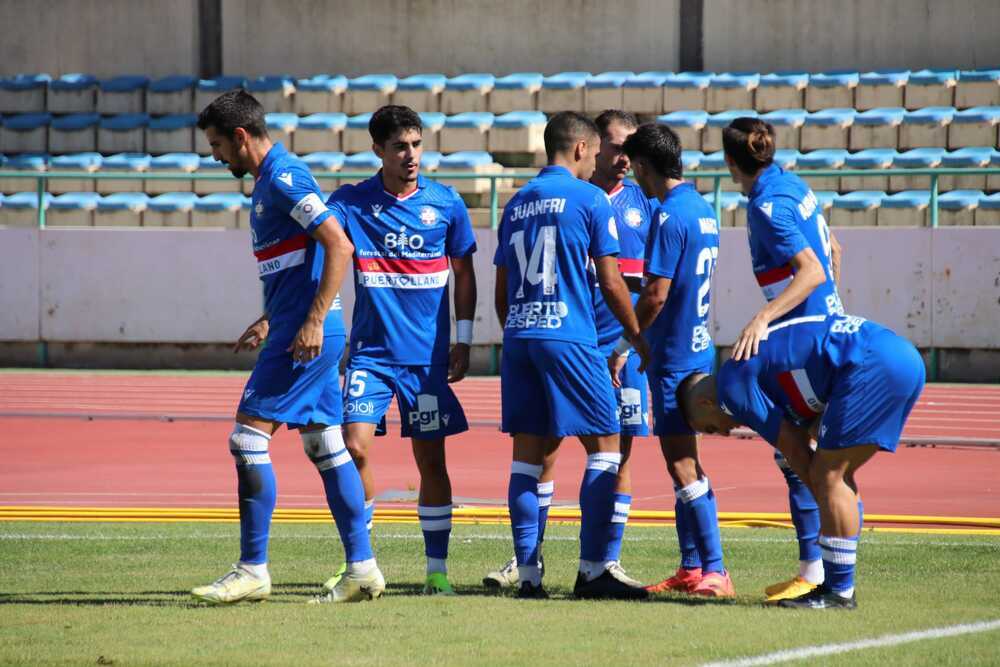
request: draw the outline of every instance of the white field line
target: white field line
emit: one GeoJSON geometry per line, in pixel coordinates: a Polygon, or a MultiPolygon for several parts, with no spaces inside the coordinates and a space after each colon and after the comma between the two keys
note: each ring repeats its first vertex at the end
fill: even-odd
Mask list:
{"type": "Polygon", "coordinates": [[[706,663],[701,667],[750,667],[760,665],[768,665],[870,649],[894,646],[920,641],[993,631],[1000,629],[1000,619],[948,626],[897,634],[884,635],[879,637],[851,642],[817,645],[779,651],[758,656],[718,662],[706,663]]]}

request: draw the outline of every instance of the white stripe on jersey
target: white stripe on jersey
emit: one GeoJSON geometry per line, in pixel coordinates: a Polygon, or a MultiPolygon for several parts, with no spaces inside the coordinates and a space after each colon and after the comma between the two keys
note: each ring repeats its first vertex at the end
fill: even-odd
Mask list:
{"type": "Polygon", "coordinates": [[[306,255],[306,249],[302,248],[265,260],[258,261],[259,276],[269,275],[299,265],[304,264],[306,255]]]}
{"type": "Polygon", "coordinates": [[[435,289],[447,286],[450,270],[446,270],[433,273],[390,273],[381,271],[367,272],[358,271],[358,284],[363,287],[374,288],[419,289],[435,289]]]}
{"type": "Polygon", "coordinates": [[[821,322],[827,319],[827,315],[818,315],[814,316],[807,316],[791,319],[780,323],[770,327],[767,330],[764,337],[765,340],[770,333],[792,325],[814,322],[821,322]]]}

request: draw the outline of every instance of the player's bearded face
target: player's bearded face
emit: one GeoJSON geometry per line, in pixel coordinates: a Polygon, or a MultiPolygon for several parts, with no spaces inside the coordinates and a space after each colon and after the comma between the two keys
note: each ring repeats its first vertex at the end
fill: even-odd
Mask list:
{"type": "Polygon", "coordinates": [[[635,132],[635,128],[627,128],[620,123],[613,122],[608,127],[604,136],[601,140],[600,150],[596,160],[596,172],[605,179],[612,181],[619,181],[623,180],[631,167],[629,159],[622,148],[625,141],[631,134],[635,132]]]}
{"type": "Polygon", "coordinates": [[[214,127],[208,127],[204,132],[211,148],[213,158],[225,165],[236,178],[243,178],[248,171],[240,155],[241,149],[245,154],[246,150],[245,145],[237,147],[238,139],[234,137],[228,137],[217,132],[214,127]]]}

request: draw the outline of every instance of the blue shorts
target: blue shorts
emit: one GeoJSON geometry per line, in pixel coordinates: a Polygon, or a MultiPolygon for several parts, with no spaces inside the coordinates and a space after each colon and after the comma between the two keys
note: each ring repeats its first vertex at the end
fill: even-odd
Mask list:
{"type": "Polygon", "coordinates": [[[284,341],[292,338],[271,332],[246,385],[237,411],[263,419],[286,424],[291,429],[315,424],[336,425],[342,424],[343,406],[340,394],[339,365],[345,346],[345,336],[341,334],[324,337],[323,346],[319,357],[305,364],[294,361],[284,341]]]}
{"type": "Polygon", "coordinates": [[[614,389],[620,417],[620,435],[639,436],[649,436],[648,420],[649,408],[648,385],[646,375],[638,370],[641,363],[641,359],[638,354],[633,353],[628,356],[627,361],[620,374],[620,378],[622,386],[614,389]]]}
{"type": "Polygon", "coordinates": [[[835,378],[833,388],[821,420],[818,448],[828,450],[873,444],[888,452],[895,452],[905,422],[925,383],[925,367],[918,352],[911,343],[888,330],[879,330],[870,337],[862,364],[847,367],[835,378]]]}
{"type": "Polygon", "coordinates": [[[652,399],[653,423],[654,421],[653,433],[657,436],[684,435],[695,435],[695,431],[690,427],[684,418],[677,401],[676,392],[679,385],[689,376],[694,373],[712,373],[712,364],[697,368],[677,371],[652,371],[648,372],[652,399]]]}
{"type": "Polygon", "coordinates": [[[596,346],[556,340],[514,339],[505,340],[501,361],[502,431],[510,434],[525,433],[542,436],[601,435],[620,433],[617,405],[605,359],[596,346]]]}
{"type": "Polygon", "coordinates": [[[468,430],[467,420],[459,401],[447,382],[448,369],[446,365],[414,366],[383,364],[368,357],[350,360],[346,370],[343,394],[344,423],[384,423],[385,415],[395,394],[401,420],[401,436],[429,440],[457,434],[468,430]]]}

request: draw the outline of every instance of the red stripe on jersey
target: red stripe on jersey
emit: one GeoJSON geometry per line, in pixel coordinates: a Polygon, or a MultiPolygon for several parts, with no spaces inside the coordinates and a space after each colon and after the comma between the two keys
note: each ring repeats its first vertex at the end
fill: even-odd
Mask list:
{"type": "Polygon", "coordinates": [[[793,275],[791,264],[787,264],[782,266],[772,269],[755,273],[756,279],[760,287],[779,282],[793,275]]]}
{"type": "Polygon", "coordinates": [[[448,257],[442,257],[424,260],[410,259],[398,259],[377,257],[360,259],[355,257],[354,266],[363,272],[379,272],[401,274],[429,274],[449,270],[448,257]]]}
{"type": "Polygon", "coordinates": [[[625,183],[621,182],[607,194],[610,199],[615,196],[624,189],[624,184],[625,183]]]}
{"type": "Polygon", "coordinates": [[[798,387],[793,377],[791,372],[786,371],[778,374],[777,377],[778,382],[789,398],[793,408],[799,416],[806,419],[810,419],[816,416],[820,413],[812,409],[807,402],[798,387]]]}
{"type": "Polygon", "coordinates": [[[644,259],[628,258],[618,258],[618,262],[619,272],[625,275],[632,275],[641,276],[644,272],[644,259]]]}
{"type": "Polygon", "coordinates": [[[306,248],[309,237],[305,234],[300,234],[258,251],[253,252],[258,261],[265,261],[287,253],[306,248]]]}

